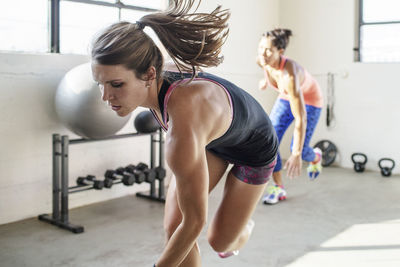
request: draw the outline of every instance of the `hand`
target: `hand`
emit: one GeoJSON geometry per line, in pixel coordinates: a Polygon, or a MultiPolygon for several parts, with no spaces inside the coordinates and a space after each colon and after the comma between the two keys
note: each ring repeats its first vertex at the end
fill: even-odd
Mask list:
{"type": "Polygon", "coordinates": [[[267,87],[267,83],[266,79],[263,79],[259,81],[259,89],[261,90],[265,90],[267,87]]]}
{"type": "Polygon", "coordinates": [[[301,155],[291,155],[285,164],[284,169],[287,170],[287,176],[291,179],[300,176],[301,172],[302,164],[302,160],[301,155]]]}

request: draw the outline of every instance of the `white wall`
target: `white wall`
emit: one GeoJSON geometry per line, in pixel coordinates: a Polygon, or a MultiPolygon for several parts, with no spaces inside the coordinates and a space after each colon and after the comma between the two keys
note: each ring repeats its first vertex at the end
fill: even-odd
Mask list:
{"type": "MultiPolygon", "coordinates": [[[[353,50],[357,28],[357,10],[356,0],[280,0],[280,27],[286,27],[292,29],[294,35],[291,40],[287,51],[287,55],[298,61],[313,74],[320,74],[330,72],[337,73],[348,72],[348,77],[344,78],[340,75],[335,76],[335,107],[334,112],[336,119],[334,126],[329,130],[325,124],[326,116],[325,108],[312,143],[322,139],[328,139],[334,142],[339,150],[337,165],[344,167],[352,168],[353,164],[350,159],[352,152],[364,152],[369,158],[366,168],[378,172],[377,161],[383,157],[391,157],[400,165],[400,143],[399,139],[400,129],[399,119],[400,111],[400,106],[397,102],[400,97],[398,78],[400,69],[400,63],[384,64],[366,64],[353,61],[353,50]]],[[[320,76],[316,78],[320,81],[326,97],[326,77],[320,76]]],[[[288,134],[283,144],[288,149],[290,136],[288,134]]],[[[400,168],[396,167],[393,173],[400,173],[400,168]]]]}
{"type": "MultiPolygon", "coordinates": [[[[54,96],[57,85],[67,70],[77,65],[88,61],[88,57],[65,55],[43,55],[9,54],[1,53],[0,58],[0,77],[1,91],[0,98],[1,106],[0,119],[2,123],[0,129],[1,143],[0,166],[0,224],[38,215],[37,214],[51,212],[51,176],[52,170],[51,145],[53,133],[65,134],[69,135],[70,139],[80,138],[66,129],[57,119],[54,106],[54,96]]],[[[114,168],[141,161],[149,162],[149,137],[139,137],[134,139],[123,139],[116,141],[108,141],[70,146],[69,171],[70,185],[74,185],[75,179],[79,176],[93,174],[102,179],[102,175],[107,168],[114,168]]],[[[104,190],[100,192],[91,191],[70,195],[70,206],[75,207],[132,193],[138,189],[147,190],[144,186],[132,188],[116,186],[110,190],[104,190]]],[[[121,132],[134,132],[132,118],[121,132]]]]}
{"type": "MultiPolygon", "coordinates": [[[[57,120],[54,107],[54,96],[57,85],[68,70],[75,66],[88,61],[88,57],[80,56],[45,54],[38,55],[0,53],[0,80],[1,88],[0,101],[1,105],[0,120],[1,153],[0,158],[0,224],[37,216],[38,214],[51,212],[51,137],[52,133],[67,134],[72,138],[79,138],[70,132],[57,120]]],[[[261,101],[267,94],[258,94],[257,89],[258,80],[263,76],[254,63],[256,55],[258,39],[262,32],[278,23],[278,0],[255,0],[246,5],[240,1],[216,0],[202,1],[201,8],[210,11],[219,4],[231,9],[232,15],[230,22],[231,28],[230,35],[223,51],[225,61],[220,68],[214,70],[256,95],[261,101]]],[[[97,142],[70,146],[70,166],[69,170],[70,184],[73,185],[76,178],[81,175],[93,174],[101,177],[106,169],[141,161],[147,162],[149,158],[149,137],[140,137],[136,138],[97,142]]],[[[132,188],[117,185],[110,190],[81,192],[70,196],[70,204],[71,208],[126,195],[148,189],[147,183],[139,187],[136,185],[132,188]]],[[[119,133],[135,132],[131,120],[119,133]]]]}
{"type": "Polygon", "coordinates": [[[258,43],[262,34],[268,29],[279,25],[279,0],[260,0],[245,2],[241,1],[221,0],[210,0],[202,2],[202,6],[207,6],[210,11],[217,3],[231,10],[230,27],[229,37],[223,48],[224,62],[217,68],[208,70],[232,81],[250,93],[267,109],[275,98],[274,92],[271,91],[267,92],[258,90],[258,81],[263,78],[262,70],[257,66],[256,62],[258,43]]]}

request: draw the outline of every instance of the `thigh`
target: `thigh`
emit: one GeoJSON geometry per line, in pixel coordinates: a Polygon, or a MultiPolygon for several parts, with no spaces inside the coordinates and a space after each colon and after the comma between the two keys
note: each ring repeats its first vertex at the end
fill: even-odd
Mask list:
{"type": "MultiPolygon", "coordinates": [[[[173,176],[169,185],[167,194],[166,199],[164,219],[164,227],[168,238],[172,235],[176,228],[180,224],[182,217],[178,202],[177,203],[176,188],[176,184],[175,177],[173,176]]],[[[228,166],[228,162],[217,157],[209,151],[206,151],[207,160],[209,175],[210,182],[209,183],[209,191],[211,192],[212,190],[221,179],[225,172],[228,166]]]]}
{"type": "Polygon", "coordinates": [[[290,107],[290,103],[289,101],[278,98],[275,103],[273,107],[269,116],[273,126],[277,134],[277,136],[280,142],[285,132],[290,125],[294,119],[290,107]]]}
{"type": "MultiPolygon", "coordinates": [[[[303,145],[302,158],[306,161],[313,161],[315,157],[315,154],[312,147],[310,147],[310,142],[314,132],[319,120],[321,111],[321,108],[315,107],[310,105],[306,105],[307,119],[307,123],[304,142],[303,145]]],[[[292,139],[291,144],[291,151],[292,149],[293,141],[293,137],[292,139]]]]}
{"type": "Polygon", "coordinates": [[[310,142],[312,136],[318,123],[320,117],[321,109],[322,108],[313,107],[315,106],[306,105],[307,117],[307,121],[306,134],[304,144],[304,146],[308,146],[310,142]]]}
{"type": "Polygon", "coordinates": [[[218,247],[225,247],[234,242],[235,242],[242,232],[245,226],[250,219],[265,189],[266,184],[251,184],[243,182],[234,175],[232,171],[230,171],[227,177],[223,195],[223,198],[219,207],[208,230],[208,238],[218,247]]]}

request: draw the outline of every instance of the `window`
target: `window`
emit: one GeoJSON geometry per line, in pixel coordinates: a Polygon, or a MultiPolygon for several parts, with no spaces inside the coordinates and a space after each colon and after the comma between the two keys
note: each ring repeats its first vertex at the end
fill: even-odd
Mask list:
{"type": "Polygon", "coordinates": [[[87,54],[90,42],[95,33],[109,24],[122,20],[134,22],[146,14],[167,8],[168,0],[33,0],[14,0],[12,1],[1,1],[0,6],[0,50],[27,52],[58,52],[66,54],[87,54]]]}
{"type": "Polygon", "coordinates": [[[359,36],[359,41],[358,56],[358,60],[362,62],[400,62],[400,0],[360,0],[359,36]]]}
{"type": "Polygon", "coordinates": [[[60,53],[67,54],[87,54],[89,48],[88,46],[93,35],[99,30],[107,25],[108,25],[119,20],[119,12],[118,8],[98,5],[94,5],[64,1],[60,1],[60,53]]]}
{"type": "Polygon", "coordinates": [[[110,0],[95,1],[91,0],[60,0],[60,26],[59,49],[60,53],[87,54],[91,40],[95,33],[106,26],[112,23],[123,20],[133,22],[137,21],[143,16],[152,12],[166,8],[166,0],[124,0],[120,1],[110,0]]]}
{"type": "Polygon", "coordinates": [[[0,6],[0,50],[27,52],[48,52],[48,0],[14,0],[12,1],[1,1],[0,6]]]}

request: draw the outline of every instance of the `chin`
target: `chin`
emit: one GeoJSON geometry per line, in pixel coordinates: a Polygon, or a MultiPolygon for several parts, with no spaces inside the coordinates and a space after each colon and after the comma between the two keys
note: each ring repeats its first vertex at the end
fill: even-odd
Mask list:
{"type": "Polygon", "coordinates": [[[134,110],[120,110],[116,112],[118,116],[123,117],[127,116],[134,110]]]}
{"type": "Polygon", "coordinates": [[[118,111],[116,112],[119,117],[124,117],[128,115],[130,113],[128,113],[124,111],[118,111]]]}

